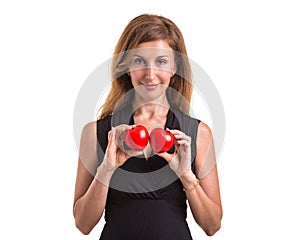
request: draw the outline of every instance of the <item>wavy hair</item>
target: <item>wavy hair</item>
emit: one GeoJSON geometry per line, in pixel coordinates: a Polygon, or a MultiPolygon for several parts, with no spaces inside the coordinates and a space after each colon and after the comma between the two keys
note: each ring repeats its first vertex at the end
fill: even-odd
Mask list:
{"type": "Polygon", "coordinates": [[[102,119],[109,115],[113,114],[115,108],[120,100],[127,92],[133,88],[130,76],[127,74],[128,70],[128,66],[127,62],[130,51],[129,50],[135,49],[141,43],[159,40],[165,40],[174,52],[176,67],[176,73],[171,77],[169,87],[177,90],[167,92],[168,99],[172,99],[172,103],[176,105],[180,110],[189,115],[190,104],[192,93],[192,71],[187,57],[187,53],[183,35],[177,26],[170,20],[162,16],[150,14],[143,14],[131,20],[123,31],[115,48],[111,63],[111,69],[112,82],[110,91],[103,105],[98,112],[98,119],[102,119]],[[171,94],[177,92],[181,94],[171,94]]]}

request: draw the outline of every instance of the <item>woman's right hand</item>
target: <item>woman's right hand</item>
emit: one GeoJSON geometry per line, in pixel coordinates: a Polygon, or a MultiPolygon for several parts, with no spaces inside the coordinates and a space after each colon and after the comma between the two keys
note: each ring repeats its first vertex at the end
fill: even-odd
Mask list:
{"type": "Polygon", "coordinates": [[[135,126],[131,126],[123,124],[112,128],[108,133],[108,143],[102,165],[102,167],[104,167],[106,171],[113,172],[119,167],[125,163],[127,159],[133,156],[135,156],[143,154],[143,152],[141,151],[127,150],[124,149],[124,135],[126,131],[134,127],[135,126]]]}

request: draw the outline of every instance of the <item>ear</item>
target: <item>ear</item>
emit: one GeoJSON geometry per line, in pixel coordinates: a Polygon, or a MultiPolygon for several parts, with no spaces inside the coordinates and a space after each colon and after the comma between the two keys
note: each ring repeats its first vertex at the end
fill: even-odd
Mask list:
{"type": "Polygon", "coordinates": [[[175,61],[174,65],[174,69],[173,67],[171,74],[170,72],[172,78],[176,73],[177,69],[177,65],[175,61]]]}

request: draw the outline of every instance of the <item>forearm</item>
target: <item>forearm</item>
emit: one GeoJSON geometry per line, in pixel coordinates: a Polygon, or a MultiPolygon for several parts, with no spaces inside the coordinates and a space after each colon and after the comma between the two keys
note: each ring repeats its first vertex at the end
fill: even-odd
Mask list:
{"type": "Polygon", "coordinates": [[[207,195],[199,184],[195,185],[196,181],[196,177],[191,171],[184,174],[180,178],[184,187],[191,190],[187,190],[186,193],[190,208],[194,218],[198,225],[205,231],[207,235],[211,236],[220,228],[221,224],[222,215],[222,211],[218,204],[212,201],[207,195]]]}
{"type": "Polygon", "coordinates": [[[73,212],[77,228],[84,234],[89,234],[90,230],[91,231],[101,218],[105,207],[107,196],[109,183],[112,173],[108,173],[100,166],[97,171],[96,175],[85,195],[78,199],[74,205],[73,212]]]}

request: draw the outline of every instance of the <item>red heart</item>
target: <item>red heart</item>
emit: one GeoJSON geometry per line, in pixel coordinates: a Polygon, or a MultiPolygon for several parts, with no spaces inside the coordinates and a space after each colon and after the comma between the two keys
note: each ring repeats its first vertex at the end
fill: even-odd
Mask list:
{"type": "Polygon", "coordinates": [[[150,145],[154,153],[160,153],[168,151],[173,147],[174,143],[174,136],[170,131],[162,129],[163,128],[154,128],[150,134],[150,145]]]}
{"type": "Polygon", "coordinates": [[[138,125],[130,129],[125,132],[124,139],[125,144],[130,148],[134,150],[139,151],[143,150],[146,146],[148,144],[149,134],[147,130],[144,126],[140,125],[138,125]]]}

